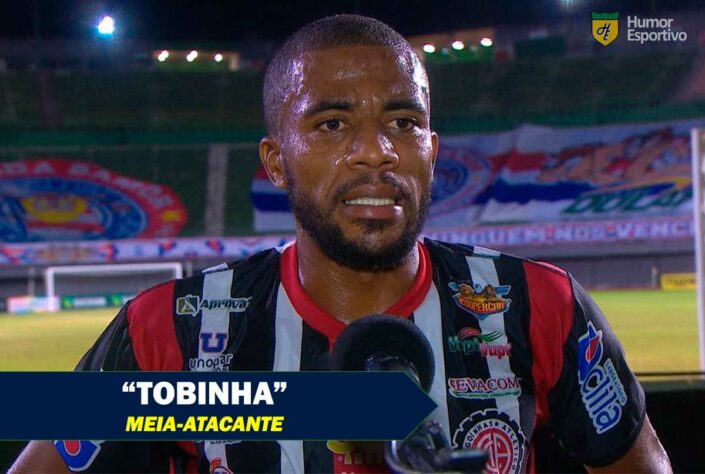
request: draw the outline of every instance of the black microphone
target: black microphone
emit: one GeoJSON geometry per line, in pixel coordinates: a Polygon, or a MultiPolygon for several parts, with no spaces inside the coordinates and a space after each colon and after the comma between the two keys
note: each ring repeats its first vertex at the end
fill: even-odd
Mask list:
{"type": "MultiPolygon", "coordinates": [[[[417,326],[407,319],[383,314],[374,314],[359,319],[349,324],[337,338],[330,356],[330,369],[337,371],[403,371],[410,375],[427,393],[430,389],[434,378],[435,360],[432,348],[426,337],[417,326]]],[[[488,452],[472,449],[453,450],[449,446],[448,440],[439,424],[428,420],[405,440],[388,442],[385,447],[385,460],[392,472],[400,474],[416,474],[420,472],[454,472],[477,473],[484,472],[488,452]]]]}
{"type": "Polygon", "coordinates": [[[381,314],[374,314],[359,319],[349,324],[337,338],[330,357],[330,369],[336,371],[405,371],[428,393],[434,377],[435,363],[433,352],[430,344],[419,328],[407,319],[381,314]]]}

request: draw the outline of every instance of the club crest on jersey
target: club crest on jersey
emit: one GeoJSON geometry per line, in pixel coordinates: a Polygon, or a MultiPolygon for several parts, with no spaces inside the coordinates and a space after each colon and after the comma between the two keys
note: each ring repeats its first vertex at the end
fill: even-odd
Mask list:
{"type": "Polygon", "coordinates": [[[222,466],[222,459],[218,457],[211,459],[209,470],[209,474],[233,474],[231,470],[226,466],[222,466]]]}
{"type": "Polygon", "coordinates": [[[471,447],[486,450],[489,454],[485,472],[496,474],[506,474],[519,472],[522,466],[526,449],[526,439],[517,423],[504,413],[494,409],[489,409],[484,411],[477,411],[462,421],[453,436],[452,444],[454,449],[461,448],[466,449],[471,447]]]}
{"type": "Polygon", "coordinates": [[[511,289],[511,285],[503,285],[493,286],[488,284],[484,288],[478,284],[473,288],[470,284],[463,282],[459,283],[450,281],[448,285],[452,291],[456,292],[453,296],[454,300],[459,307],[467,311],[482,321],[491,315],[505,313],[509,308],[512,299],[504,298],[511,289]]]}
{"type": "Polygon", "coordinates": [[[176,315],[196,316],[202,309],[226,309],[230,312],[244,312],[249,306],[252,297],[216,299],[203,299],[199,296],[190,294],[176,299],[176,315]]]}
{"type": "Polygon", "coordinates": [[[578,378],[583,402],[598,434],[602,434],[615,426],[621,418],[622,408],[626,403],[627,399],[626,393],[611,359],[607,358],[602,362],[604,350],[602,338],[603,332],[595,328],[592,322],[588,321],[587,332],[578,339],[578,378]]]}
{"type": "Polygon", "coordinates": [[[492,344],[502,337],[502,333],[497,331],[487,333],[483,333],[479,330],[471,327],[461,328],[455,336],[448,337],[448,344],[450,352],[463,352],[466,356],[473,352],[479,352],[483,357],[487,357],[491,356],[499,358],[511,356],[511,344],[492,344]]]}
{"type": "Polygon", "coordinates": [[[56,440],[53,443],[59,454],[67,466],[71,471],[78,472],[85,470],[90,466],[101,449],[101,444],[105,441],[67,440],[56,440]]]}

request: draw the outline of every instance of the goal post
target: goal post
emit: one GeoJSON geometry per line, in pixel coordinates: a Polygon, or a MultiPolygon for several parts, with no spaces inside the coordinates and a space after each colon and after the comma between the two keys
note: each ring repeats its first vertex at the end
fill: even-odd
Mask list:
{"type": "Polygon", "coordinates": [[[691,129],[691,150],[693,198],[694,232],[696,263],[696,287],[699,359],[700,370],[705,372],[705,218],[703,214],[705,207],[705,129],[691,129]]]}
{"type": "Polygon", "coordinates": [[[45,293],[48,301],[52,302],[50,310],[55,312],[59,310],[61,305],[57,303],[61,296],[92,295],[101,295],[118,292],[129,294],[134,294],[143,289],[166,280],[183,277],[183,265],[178,262],[158,262],[156,263],[121,264],[49,266],[44,271],[45,293]],[[66,281],[62,282],[62,276],[66,281]]]}

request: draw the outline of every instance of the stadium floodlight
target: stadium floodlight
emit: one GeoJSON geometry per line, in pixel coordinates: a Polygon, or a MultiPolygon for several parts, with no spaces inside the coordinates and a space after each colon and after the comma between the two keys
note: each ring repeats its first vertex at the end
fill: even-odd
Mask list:
{"type": "Polygon", "coordinates": [[[222,62],[223,58],[223,55],[219,53],[218,53],[214,55],[214,60],[219,63],[222,62]]]}
{"type": "Polygon", "coordinates": [[[432,44],[424,44],[422,49],[423,49],[424,52],[430,54],[434,53],[436,50],[435,46],[432,44]]]}
{"type": "Polygon", "coordinates": [[[157,56],[158,61],[163,62],[169,57],[169,52],[166,50],[164,50],[159,53],[158,58],[157,56]]]}
{"type": "Polygon", "coordinates": [[[454,50],[459,51],[465,48],[465,44],[461,41],[459,40],[457,40],[452,42],[451,46],[454,50]]]}
{"type": "Polygon", "coordinates": [[[115,22],[113,18],[105,14],[100,20],[97,26],[98,33],[102,36],[112,36],[115,31],[115,22]]]}
{"type": "Polygon", "coordinates": [[[186,57],[186,60],[189,62],[193,62],[198,56],[198,52],[195,50],[191,50],[186,57]]]}
{"type": "Polygon", "coordinates": [[[492,39],[487,37],[483,37],[480,41],[480,45],[484,47],[490,47],[493,45],[493,41],[492,39]]]}

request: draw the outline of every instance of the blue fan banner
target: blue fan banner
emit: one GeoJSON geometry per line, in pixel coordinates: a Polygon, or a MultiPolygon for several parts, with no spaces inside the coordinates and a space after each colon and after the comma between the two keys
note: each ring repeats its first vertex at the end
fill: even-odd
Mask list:
{"type": "Polygon", "coordinates": [[[187,372],[0,372],[0,420],[0,440],[54,439],[169,440],[198,439],[278,440],[291,439],[316,440],[322,439],[375,440],[405,439],[437,406],[421,388],[402,372],[218,372],[197,373],[187,372]]]}

